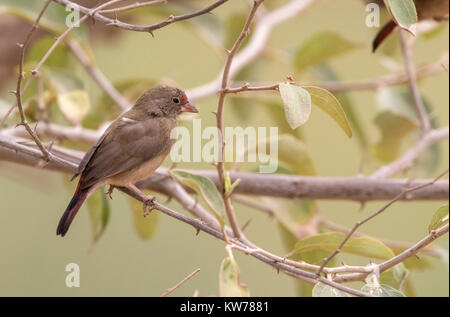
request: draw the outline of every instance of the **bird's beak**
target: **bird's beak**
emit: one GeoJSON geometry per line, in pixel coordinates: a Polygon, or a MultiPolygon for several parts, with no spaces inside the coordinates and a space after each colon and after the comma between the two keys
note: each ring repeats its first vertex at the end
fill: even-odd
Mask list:
{"type": "Polygon", "coordinates": [[[187,103],[181,106],[181,111],[184,112],[198,113],[199,112],[198,110],[192,103],[188,102],[187,103]]]}

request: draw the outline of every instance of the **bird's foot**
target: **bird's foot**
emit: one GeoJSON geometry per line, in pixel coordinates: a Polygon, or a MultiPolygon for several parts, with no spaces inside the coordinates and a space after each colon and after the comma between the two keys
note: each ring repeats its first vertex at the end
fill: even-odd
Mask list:
{"type": "Polygon", "coordinates": [[[153,209],[155,209],[155,205],[156,201],[155,197],[151,196],[145,196],[145,198],[143,198],[143,216],[146,217],[150,214],[153,209]]]}
{"type": "Polygon", "coordinates": [[[109,185],[109,189],[108,189],[107,193],[110,199],[114,199],[112,197],[112,194],[114,190],[115,186],[113,185],[109,185]]]}

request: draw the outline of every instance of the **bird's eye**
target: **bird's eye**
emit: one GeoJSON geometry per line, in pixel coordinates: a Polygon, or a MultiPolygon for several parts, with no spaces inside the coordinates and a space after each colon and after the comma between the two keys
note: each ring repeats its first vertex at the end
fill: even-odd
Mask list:
{"type": "Polygon", "coordinates": [[[173,97],[172,100],[175,104],[179,104],[180,103],[180,99],[177,97],[173,97]]]}

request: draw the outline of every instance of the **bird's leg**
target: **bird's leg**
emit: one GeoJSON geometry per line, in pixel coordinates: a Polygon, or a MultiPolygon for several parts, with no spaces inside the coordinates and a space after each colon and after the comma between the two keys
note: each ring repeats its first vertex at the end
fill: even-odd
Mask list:
{"type": "Polygon", "coordinates": [[[126,187],[128,187],[133,190],[133,191],[139,195],[143,202],[143,216],[145,217],[149,215],[154,208],[154,204],[156,201],[154,196],[144,194],[142,191],[133,184],[130,184],[126,187]]]}
{"type": "Polygon", "coordinates": [[[112,198],[113,200],[112,195],[113,191],[116,186],[110,184],[107,193],[111,200],[112,198]]]}

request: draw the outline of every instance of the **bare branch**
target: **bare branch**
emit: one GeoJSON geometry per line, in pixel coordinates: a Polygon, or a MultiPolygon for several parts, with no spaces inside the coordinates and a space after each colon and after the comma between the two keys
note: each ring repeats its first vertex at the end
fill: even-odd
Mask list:
{"type": "Polygon", "coordinates": [[[435,183],[439,179],[448,173],[448,169],[442,173],[434,179],[428,183],[412,187],[406,189],[380,209],[366,218],[362,220],[357,222],[344,239],[336,249],[329,257],[325,258],[320,268],[317,272],[318,275],[320,275],[326,265],[333,258],[339,253],[341,252],[343,247],[360,226],[369,221],[383,212],[389,207],[403,197],[405,197],[410,193],[423,188],[431,185],[435,183]]]}
{"type": "MultiPolygon", "coordinates": [[[[99,13],[92,15],[95,20],[114,26],[124,29],[134,31],[151,33],[156,30],[164,27],[168,25],[176,22],[185,20],[205,14],[206,14],[228,1],[229,0],[220,0],[205,8],[186,14],[178,16],[170,16],[165,20],[159,23],[151,25],[145,26],[141,26],[127,23],[120,21],[116,19],[112,19],[104,16],[99,13]]],[[[52,0],[55,2],[65,6],[73,6],[73,2],[68,0],[52,0]]],[[[77,6],[82,13],[91,15],[93,13],[90,13],[91,9],[78,5],[77,6]]]]}
{"type": "Polygon", "coordinates": [[[100,70],[90,59],[88,56],[76,41],[70,38],[66,43],[72,52],[83,66],[88,74],[92,75],[91,76],[109,97],[123,110],[125,110],[129,108],[131,104],[128,100],[119,93],[104,74],[100,70]]]}
{"type": "Polygon", "coordinates": [[[423,135],[415,145],[411,148],[402,156],[393,162],[389,164],[385,165],[381,167],[370,176],[373,178],[387,178],[393,176],[398,173],[402,172],[414,166],[414,164],[417,160],[429,147],[437,142],[449,137],[449,126],[436,130],[429,131],[423,135]]]}
{"type": "MultiPolygon", "coordinates": [[[[432,232],[420,241],[396,256],[378,265],[379,271],[383,272],[402,262],[408,258],[416,255],[419,251],[423,249],[436,239],[449,231],[449,224],[447,224],[437,230],[432,232]]],[[[340,283],[353,281],[362,280],[367,276],[367,273],[356,273],[352,274],[348,274],[335,277],[335,281],[340,283]]]]}
{"type": "Polygon", "coordinates": [[[149,6],[162,3],[167,4],[167,0],[150,0],[152,1],[138,2],[134,4],[133,4],[111,9],[105,9],[98,12],[102,14],[107,13],[115,13],[132,10],[138,8],[149,6]]]}
{"type": "MultiPolygon", "coordinates": [[[[244,49],[234,58],[234,62],[229,71],[229,77],[231,78],[258,56],[263,51],[271,32],[275,26],[292,18],[301,12],[311,4],[315,0],[294,0],[289,2],[285,5],[275,10],[270,12],[258,19],[253,31],[253,35],[244,49]]],[[[192,100],[200,99],[209,96],[213,95],[219,91],[222,80],[223,70],[218,77],[212,81],[203,85],[194,88],[187,91],[187,93],[192,100]]]]}
{"type": "Polygon", "coordinates": [[[200,271],[200,268],[198,268],[195,270],[174,286],[170,288],[167,289],[161,296],[161,297],[165,297],[167,296],[191,278],[200,271]]]}
{"type": "MultiPolygon", "coordinates": [[[[419,179],[412,181],[401,179],[375,179],[368,177],[311,177],[276,174],[260,174],[244,172],[230,172],[230,177],[232,182],[239,178],[242,182],[233,190],[232,200],[235,195],[250,195],[305,199],[319,199],[367,201],[390,200],[402,193],[405,188],[419,186],[429,183],[431,180],[419,179]]],[[[48,135],[55,138],[62,138],[70,133],[72,140],[94,143],[100,134],[92,130],[65,127],[61,127],[57,125],[41,123],[37,128],[36,132],[40,135],[44,136],[43,132],[50,131],[48,135]]],[[[448,180],[443,180],[417,190],[399,199],[404,201],[427,200],[449,200],[449,185],[448,180]]],[[[6,160],[22,164],[34,166],[37,160],[24,154],[21,147],[7,152],[4,147],[0,146],[0,160],[6,160]]],[[[155,190],[163,180],[171,184],[166,168],[159,168],[155,173],[141,183],[144,187],[155,190]]],[[[25,141],[14,136],[27,136],[25,131],[13,128],[0,132],[0,139],[12,144],[25,141]]],[[[219,182],[217,172],[212,170],[191,170],[190,172],[208,177],[219,187],[219,182]]],[[[71,150],[72,156],[70,160],[75,163],[79,163],[84,153],[71,150]]],[[[58,151],[58,156],[65,155],[69,150],[53,145],[52,152],[58,151]]],[[[50,165],[44,167],[61,171],[61,166],[50,165]]],[[[192,198],[184,205],[194,205],[196,201],[192,198]]],[[[70,174],[73,170],[65,170],[70,174]]],[[[28,148],[33,144],[27,144],[28,148]]]]}
{"type": "Polygon", "coordinates": [[[219,188],[221,191],[228,219],[234,234],[239,239],[243,238],[243,235],[237,221],[233,208],[231,200],[227,193],[225,191],[225,177],[224,155],[225,143],[223,137],[223,131],[224,127],[223,120],[223,113],[224,103],[226,95],[225,90],[228,85],[233,58],[240,47],[244,39],[248,36],[249,32],[250,26],[255,16],[256,11],[263,1],[264,0],[255,0],[242,30],[228,54],[224,68],[221,83],[221,91],[219,97],[218,105],[216,113],[217,121],[217,127],[219,131],[219,144],[221,156],[217,166],[219,181],[219,188]]]}
{"type": "Polygon", "coordinates": [[[417,84],[417,80],[416,76],[415,69],[412,57],[412,51],[410,47],[407,42],[406,31],[402,30],[399,31],[403,57],[406,69],[408,75],[408,79],[409,85],[416,109],[420,120],[422,131],[425,135],[431,128],[429,119],[417,84]]]}
{"type": "MultiPolygon", "coordinates": [[[[21,49],[20,51],[19,66],[19,74],[16,87],[16,91],[14,93],[16,97],[16,104],[20,115],[21,121],[18,125],[23,125],[36,144],[39,148],[43,155],[45,160],[49,162],[51,155],[48,151],[42,144],[37,136],[31,128],[28,123],[25,116],[22,103],[22,81],[24,76],[23,63],[24,65],[25,52],[29,44],[34,33],[37,29],[39,25],[40,20],[48,7],[51,1],[52,0],[47,0],[37,17],[31,28],[30,32],[28,33],[24,43],[20,45],[21,49]]],[[[10,111],[6,114],[9,115],[10,111]]],[[[5,116],[5,121],[7,116],[5,116]]],[[[29,84],[29,81],[26,83],[29,84]]]]}

